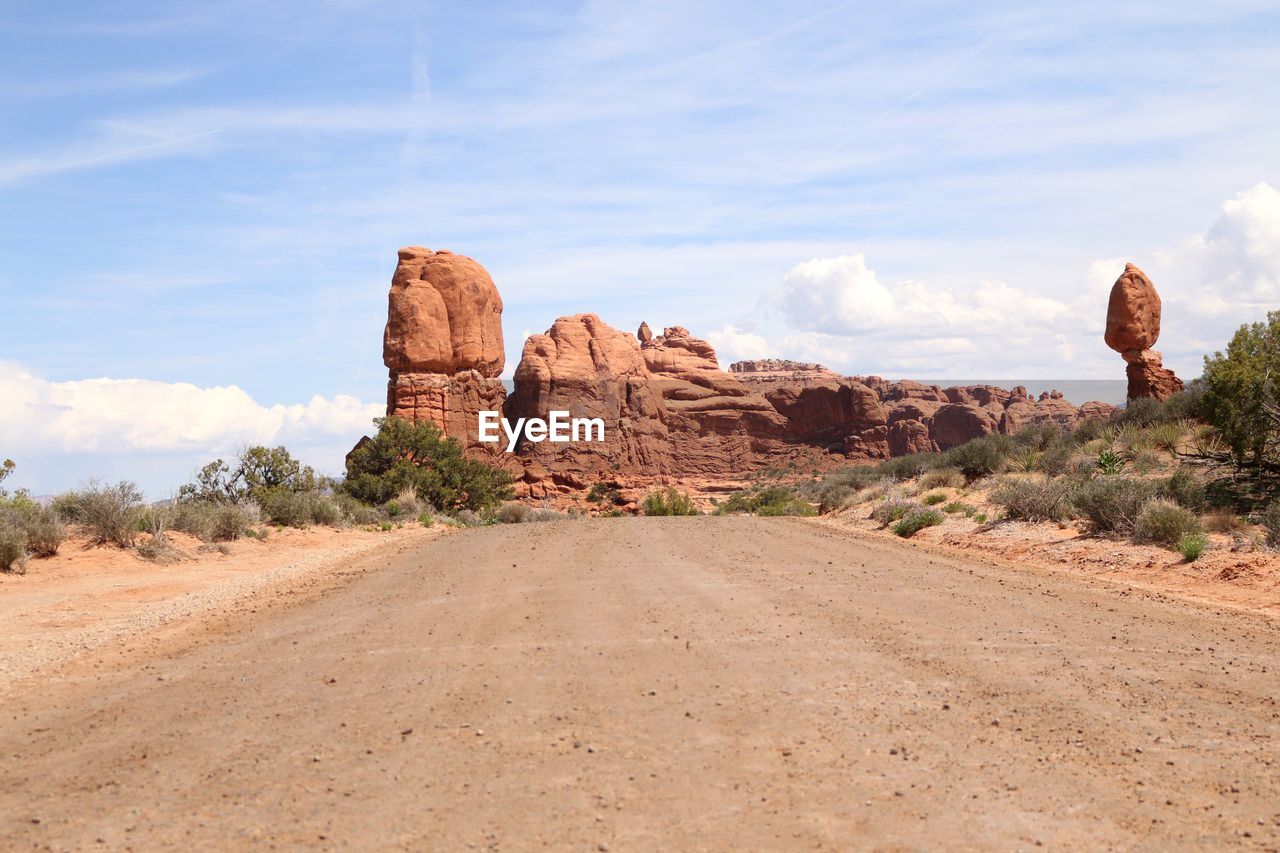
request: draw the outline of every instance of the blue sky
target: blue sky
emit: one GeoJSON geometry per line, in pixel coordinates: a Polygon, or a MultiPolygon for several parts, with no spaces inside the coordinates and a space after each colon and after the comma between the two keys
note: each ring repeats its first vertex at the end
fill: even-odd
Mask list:
{"type": "Polygon", "coordinates": [[[379,341],[396,247],[416,244],[468,253],[489,267],[504,296],[509,366],[514,367],[523,338],[564,314],[593,310],[617,326],[684,324],[732,358],[766,354],[820,360],[847,372],[899,376],[1119,378],[1123,362],[1100,343],[1106,290],[1127,258],[1145,266],[1165,297],[1165,361],[1194,376],[1202,354],[1280,297],[1280,10],[1268,2],[1061,3],[675,2],[404,3],[400,2],[6,3],[0,8],[0,381],[10,400],[0,418],[0,452],[19,461],[18,482],[46,492],[92,476],[135,475],[156,492],[201,460],[246,440],[287,440],[331,472],[385,392],[379,341]]]}

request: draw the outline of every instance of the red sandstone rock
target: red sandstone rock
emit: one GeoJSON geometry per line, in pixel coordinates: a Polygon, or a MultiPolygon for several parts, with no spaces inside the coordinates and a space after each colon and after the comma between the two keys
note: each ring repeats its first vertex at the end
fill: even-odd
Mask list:
{"type": "Polygon", "coordinates": [[[1183,390],[1183,382],[1170,370],[1163,367],[1161,353],[1149,349],[1137,352],[1126,352],[1122,354],[1127,364],[1126,373],[1129,382],[1128,393],[1128,400],[1148,397],[1163,401],[1183,390]]]}
{"type": "Polygon", "coordinates": [[[918,453],[932,452],[937,449],[932,440],[928,424],[920,420],[914,419],[903,419],[894,422],[889,425],[887,433],[887,440],[890,454],[895,457],[918,453]]]}
{"type": "Polygon", "coordinates": [[[504,351],[501,324],[502,301],[491,278],[480,264],[462,255],[416,247],[401,248],[389,295],[388,320],[384,333],[384,361],[390,371],[387,416],[435,423],[449,436],[468,444],[476,441],[479,410],[500,410],[506,393],[497,378],[504,366],[504,351]]]}
{"type": "Polygon", "coordinates": [[[637,339],[642,344],[648,343],[654,337],[652,332],[646,322],[642,321],[637,331],[637,339]]]}
{"type": "Polygon", "coordinates": [[[1121,354],[1127,364],[1126,373],[1129,381],[1128,400],[1148,397],[1163,400],[1182,390],[1184,384],[1172,371],[1163,367],[1160,354],[1152,349],[1160,334],[1161,302],[1152,282],[1140,269],[1130,263],[1114,285],[1110,295],[1105,335],[1107,345],[1121,354]]]}
{"type": "Polygon", "coordinates": [[[601,418],[605,425],[605,442],[537,443],[522,441],[518,449],[523,459],[538,461],[561,485],[570,483],[569,477],[584,481],[613,468],[659,473],[667,470],[670,453],[665,408],[649,374],[636,339],[612,327],[593,314],[583,314],[558,318],[546,334],[529,336],[514,376],[514,388],[503,413],[513,423],[520,417],[547,418],[552,410],[568,411],[573,418],[601,418]]]}
{"type": "Polygon", "coordinates": [[[1118,352],[1135,351],[1152,348],[1159,336],[1161,317],[1161,301],[1150,279],[1134,264],[1128,262],[1124,271],[1114,284],[1110,294],[1106,324],[1105,341],[1109,347],[1118,352]]]}
{"type": "Polygon", "coordinates": [[[393,278],[389,299],[388,321],[384,336],[384,361],[391,371],[448,374],[464,370],[475,370],[485,377],[497,377],[505,366],[501,323],[502,301],[495,285],[483,267],[472,259],[443,250],[433,251],[419,247],[408,247],[399,250],[399,262],[393,278]]]}
{"type": "Polygon", "coordinates": [[[930,437],[939,450],[944,451],[976,438],[995,433],[999,427],[999,418],[986,408],[968,404],[959,403],[945,405],[938,410],[930,420],[930,437]]]}

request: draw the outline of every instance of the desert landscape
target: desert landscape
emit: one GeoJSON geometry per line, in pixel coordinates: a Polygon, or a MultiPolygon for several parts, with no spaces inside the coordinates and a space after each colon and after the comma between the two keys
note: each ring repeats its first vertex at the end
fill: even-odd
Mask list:
{"type": "Polygon", "coordinates": [[[1277,10],[1254,2],[946,6],[937,4],[561,2],[515,5],[220,0],[192,8],[130,2],[15,7],[0,26],[0,256],[0,850],[1280,850],[1280,175],[1277,10]]]}

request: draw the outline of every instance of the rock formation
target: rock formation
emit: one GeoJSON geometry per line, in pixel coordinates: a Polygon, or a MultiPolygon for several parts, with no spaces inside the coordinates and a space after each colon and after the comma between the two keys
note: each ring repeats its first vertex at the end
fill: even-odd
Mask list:
{"type": "Polygon", "coordinates": [[[1163,400],[1182,390],[1184,383],[1170,370],[1163,367],[1160,353],[1152,349],[1160,334],[1161,301],[1150,279],[1135,264],[1129,263],[1111,290],[1104,338],[1107,345],[1121,354],[1127,364],[1128,400],[1148,397],[1163,400]]]}
{"type": "MultiPolygon", "coordinates": [[[[819,364],[770,359],[738,362],[723,371],[711,346],[680,326],[667,327],[656,337],[645,322],[631,336],[586,313],[561,317],[544,333],[527,338],[509,397],[498,379],[504,364],[500,295],[483,266],[461,255],[412,247],[401,249],[390,292],[383,358],[389,370],[388,415],[435,423],[475,454],[514,473],[520,496],[539,497],[578,492],[597,482],[641,484],[668,477],[727,483],[766,468],[811,472],[854,462],[951,448],[982,435],[1014,433],[1032,424],[1051,423],[1069,429],[1083,420],[1109,417],[1113,407],[1098,402],[1073,407],[1056,390],[1032,399],[1024,389],[981,385],[946,388],[872,376],[844,377],[819,364]],[[605,423],[605,441],[559,443],[521,438],[512,454],[478,440],[478,411],[500,411],[509,422],[562,410],[574,418],[599,418],[605,423]]],[[[1149,349],[1158,334],[1159,302],[1142,273],[1136,272],[1112,300],[1117,323],[1108,323],[1108,344],[1121,346],[1130,364],[1155,365],[1131,377],[1131,388],[1163,394],[1158,356],[1149,349]]]]}
{"type": "Polygon", "coordinates": [[[669,468],[670,449],[663,401],[653,383],[636,339],[604,323],[593,313],[559,318],[545,334],[531,335],[525,343],[522,357],[514,375],[514,391],[507,400],[503,415],[513,423],[520,417],[547,417],[552,410],[570,411],[570,417],[601,418],[605,425],[605,442],[537,443],[522,441],[517,450],[527,463],[525,481],[536,487],[540,479],[550,479],[554,484],[581,487],[598,476],[615,470],[642,471],[660,475],[669,468]]]}
{"type": "Polygon", "coordinates": [[[502,300],[486,270],[474,260],[445,250],[434,251],[417,246],[399,249],[399,261],[392,280],[383,349],[384,361],[390,372],[388,391],[388,415],[415,421],[432,421],[448,435],[468,444],[477,434],[477,412],[501,409],[505,393],[498,378],[505,362],[501,322],[502,300]]]}

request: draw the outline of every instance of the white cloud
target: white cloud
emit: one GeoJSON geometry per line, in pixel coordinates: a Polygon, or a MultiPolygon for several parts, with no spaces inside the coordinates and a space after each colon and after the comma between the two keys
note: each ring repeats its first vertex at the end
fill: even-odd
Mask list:
{"type": "Polygon", "coordinates": [[[980,279],[976,284],[959,287],[932,282],[904,281],[888,286],[880,282],[862,254],[815,259],[798,264],[785,275],[777,300],[784,316],[795,329],[832,335],[887,334],[910,339],[926,337],[1007,335],[1011,323],[1020,328],[1057,326],[1067,321],[1074,310],[1062,302],[1018,288],[997,279],[980,279]]]}
{"type": "Polygon", "coordinates": [[[383,415],[385,407],[342,395],[329,399],[315,395],[307,404],[266,406],[257,402],[237,386],[204,388],[186,383],[168,383],[136,379],[92,379],[56,382],[40,378],[16,363],[0,362],[0,398],[7,402],[0,414],[0,445],[8,455],[28,454],[41,456],[72,453],[189,452],[217,455],[247,443],[312,445],[343,444],[369,431],[372,418],[383,415]]]}
{"type": "Polygon", "coordinates": [[[718,360],[722,368],[726,368],[735,361],[768,358],[773,354],[768,343],[762,336],[743,330],[732,324],[726,324],[721,330],[707,333],[706,338],[716,350],[718,360]]]}

